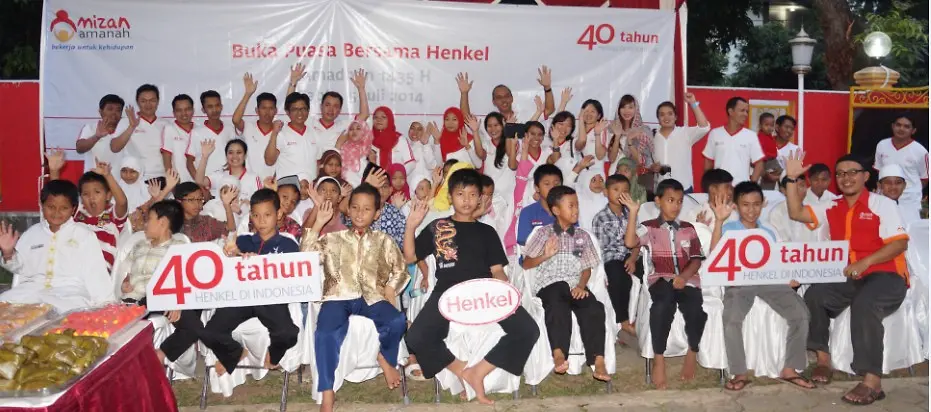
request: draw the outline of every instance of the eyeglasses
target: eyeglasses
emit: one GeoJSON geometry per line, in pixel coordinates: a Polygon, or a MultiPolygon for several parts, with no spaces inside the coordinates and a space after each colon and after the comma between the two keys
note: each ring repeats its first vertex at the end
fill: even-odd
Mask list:
{"type": "Polygon", "coordinates": [[[198,204],[203,204],[205,203],[205,199],[203,198],[192,198],[190,199],[180,199],[184,202],[186,202],[198,204]]]}
{"type": "Polygon", "coordinates": [[[836,178],[856,177],[857,174],[866,171],[863,169],[858,169],[854,170],[850,170],[844,171],[838,170],[835,174],[836,178]]]}

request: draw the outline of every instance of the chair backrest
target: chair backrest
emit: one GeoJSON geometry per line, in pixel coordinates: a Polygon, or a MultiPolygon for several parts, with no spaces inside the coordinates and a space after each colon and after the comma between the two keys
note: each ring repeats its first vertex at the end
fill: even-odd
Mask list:
{"type": "Polygon", "coordinates": [[[929,269],[931,269],[931,264],[928,253],[929,249],[929,220],[921,220],[911,223],[906,230],[909,236],[908,248],[906,254],[906,258],[909,270],[911,276],[920,278],[923,285],[929,285],[929,269]]]}

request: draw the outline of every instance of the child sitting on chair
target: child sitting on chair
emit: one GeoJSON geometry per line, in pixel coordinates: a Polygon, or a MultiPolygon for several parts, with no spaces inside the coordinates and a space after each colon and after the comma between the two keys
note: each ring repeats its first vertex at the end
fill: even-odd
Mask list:
{"type": "MultiPolygon", "coordinates": [[[[233,372],[241,359],[246,356],[246,351],[232,336],[233,330],[245,321],[255,317],[268,329],[270,344],[266,353],[264,365],[265,369],[276,369],[285,352],[297,343],[299,328],[293,322],[287,304],[272,304],[259,306],[218,308],[206,325],[201,340],[216,356],[218,360],[215,366],[217,376],[233,372]]],[[[234,243],[227,244],[223,251],[229,256],[247,256],[298,252],[298,245],[294,239],[280,234],[277,229],[277,223],[281,216],[280,201],[277,193],[270,189],[263,188],[254,193],[250,201],[250,218],[256,233],[237,236],[234,243]]]]}
{"type": "Polygon", "coordinates": [[[612,380],[605,366],[605,318],[604,305],[593,296],[588,286],[592,271],[600,262],[589,234],[576,226],[579,218],[578,198],[574,189],[564,186],[558,186],[549,191],[546,201],[556,219],[556,223],[541,227],[527,241],[522,266],[526,271],[537,267],[537,274],[533,288],[537,297],[541,299],[545,315],[545,320],[556,372],[561,375],[568,370],[569,364],[567,360],[572,330],[572,313],[576,314],[588,366],[594,366],[593,378],[603,381],[612,380]]]}
{"type": "MultiPolygon", "coordinates": [[[[666,389],[665,361],[664,355],[670,330],[677,306],[685,321],[685,331],[689,348],[681,373],[681,380],[690,380],[694,378],[699,346],[708,316],[703,310],[703,300],[698,273],[704,256],[696,230],[690,223],[679,220],[684,194],[683,185],[674,179],[666,179],[657,185],[655,201],[661,213],[658,218],[644,221],[638,225],[628,224],[625,234],[625,243],[628,248],[636,248],[642,245],[649,247],[653,270],[647,278],[647,285],[652,301],[649,320],[654,356],[652,371],[652,382],[657,389],[666,389]]],[[[628,208],[630,222],[636,222],[640,205],[627,194],[620,193],[620,203],[628,208]]]]}
{"type": "Polygon", "coordinates": [[[305,231],[301,246],[302,251],[319,252],[325,276],[323,299],[314,333],[316,365],[318,370],[317,390],[323,393],[321,411],[332,411],[335,401],[334,382],[341,346],[348,330],[350,315],[357,315],[372,319],[379,333],[380,349],[377,361],[382,370],[389,389],[396,389],[400,384],[400,374],[396,368],[401,337],[406,329],[406,316],[396,308],[398,295],[410,279],[404,259],[398,246],[387,233],[372,230],[371,226],[380,213],[378,206],[381,202],[379,190],[364,182],[350,194],[349,217],[352,221],[352,228],[320,235],[321,231],[334,216],[336,206],[329,201],[315,206],[315,220],[311,229],[305,231]]]}

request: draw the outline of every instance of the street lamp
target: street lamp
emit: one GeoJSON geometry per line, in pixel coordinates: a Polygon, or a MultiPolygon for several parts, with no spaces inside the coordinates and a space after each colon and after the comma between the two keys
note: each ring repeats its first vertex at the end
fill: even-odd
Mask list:
{"type": "Polygon", "coordinates": [[[876,59],[878,66],[867,67],[854,73],[854,78],[857,84],[863,87],[880,88],[885,88],[894,86],[897,82],[900,76],[898,72],[884,66],[880,63],[881,59],[885,57],[891,52],[892,44],[891,38],[883,32],[875,31],[867,35],[863,41],[864,52],[871,58],[876,59]]]}
{"type": "Polygon", "coordinates": [[[811,71],[811,63],[813,51],[816,40],[809,37],[802,27],[796,37],[789,41],[791,48],[793,64],[792,69],[798,76],[798,107],[797,132],[798,136],[797,143],[800,149],[804,150],[804,129],[803,125],[804,115],[804,76],[811,71]]]}

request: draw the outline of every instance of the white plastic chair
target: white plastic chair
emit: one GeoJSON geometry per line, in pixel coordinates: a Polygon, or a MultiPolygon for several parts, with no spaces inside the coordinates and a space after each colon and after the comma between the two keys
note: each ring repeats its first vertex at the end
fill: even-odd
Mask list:
{"type": "Polygon", "coordinates": [[[912,283],[911,290],[913,297],[913,313],[918,329],[922,355],[927,359],[931,353],[931,345],[928,341],[929,331],[929,299],[927,285],[931,284],[929,280],[929,271],[931,264],[928,253],[929,249],[929,220],[921,220],[910,224],[907,230],[910,238],[906,258],[912,283]]]}

